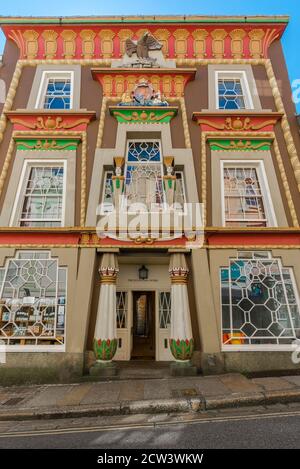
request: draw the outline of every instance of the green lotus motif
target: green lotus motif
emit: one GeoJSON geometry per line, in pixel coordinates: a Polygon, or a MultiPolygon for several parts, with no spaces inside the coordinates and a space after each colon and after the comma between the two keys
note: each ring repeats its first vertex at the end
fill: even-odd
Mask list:
{"type": "Polygon", "coordinates": [[[93,345],[93,349],[97,360],[111,360],[114,356],[116,352],[117,348],[117,339],[109,339],[105,340],[99,339],[94,338],[93,345]]]}
{"type": "Polygon", "coordinates": [[[183,340],[177,339],[178,340],[173,339],[169,339],[170,349],[172,353],[172,354],[176,360],[187,360],[191,359],[194,349],[194,341],[191,337],[191,339],[181,339],[183,340]]]}

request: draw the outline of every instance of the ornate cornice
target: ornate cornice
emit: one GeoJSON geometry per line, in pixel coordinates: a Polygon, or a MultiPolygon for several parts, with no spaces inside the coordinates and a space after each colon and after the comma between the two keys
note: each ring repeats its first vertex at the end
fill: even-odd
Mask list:
{"type": "Polygon", "coordinates": [[[116,118],[119,123],[169,123],[172,118],[178,113],[178,107],[169,107],[141,106],[110,106],[109,109],[110,114],[116,118]]]}
{"type": "Polygon", "coordinates": [[[63,131],[86,131],[87,126],[91,120],[95,118],[96,114],[95,112],[85,111],[67,111],[63,112],[59,111],[39,110],[31,111],[18,110],[14,111],[9,111],[5,113],[7,117],[14,126],[13,129],[17,131],[32,130],[43,131],[41,130],[50,131],[54,131],[58,130],[63,131]]]}
{"type": "Polygon", "coordinates": [[[265,139],[260,140],[252,139],[251,140],[245,139],[211,139],[213,140],[208,139],[211,150],[216,151],[253,151],[262,150],[260,151],[270,150],[272,142],[265,139]]]}
{"type": "Polygon", "coordinates": [[[274,127],[278,120],[282,118],[283,114],[279,112],[253,112],[249,111],[237,112],[236,111],[232,112],[225,111],[213,112],[201,111],[203,112],[195,112],[192,114],[192,118],[200,127],[202,131],[225,131],[223,132],[234,131],[238,132],[245,131],[273,131],[274,127]]]}
{"type": "Polygon", "coordinates": [[[25,19],[20,18],[2,19],[2,28],[7,38],[12,39],[17,45],[20,51],[20,58],[35,60],[54,57],[60,60],[75,58],[80,59],[101,58],[112,60],[120,57],[124,47],[124,27],[131,25],[127,37],[136,37],[146,30],[164,44],[163,53],[174,59],[201,57],[205,56],[209,58],[235,58],[239,57],[252,58],[266,58],[270,44],[282,35],[286,26],[286,19],[278,19],[270,17],[263,17],[259,20],[255,17],[192,17],[150,17],[130,17],[126,20],[122,18],[111,17],[98,19],[86,18],[58,18],[47,19],[37,18],[25,19]]]}

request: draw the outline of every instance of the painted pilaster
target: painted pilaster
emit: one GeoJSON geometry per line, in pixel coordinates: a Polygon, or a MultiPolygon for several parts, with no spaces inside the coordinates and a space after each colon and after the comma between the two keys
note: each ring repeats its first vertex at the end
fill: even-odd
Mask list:
{"type": "Polygon", "coordinates": [[[104,253],[101,262],[99,270],[101,287],[100,292],[98,306],[96,323],[94,336],[93,347],[97,362],[110,362],[113,358],[116,352],[117,346],[116,315],[116,280],[119,269],[116,255],[112,253],[104,253]]]}
{"type": "Polygon", "coordinates": [[[187,282],[189,271],[186,262],[185,255],[181,253],[176,253],[171,255],[169,270],[171,281],[171,323],[170,346],[170,350],[176,361],[181,362],[188,362],[192,356],[194,348],[194,342],[192,332],[190,312],[187,287],[187,282]]]}
{"type": "Polygon", "coordinates": [[[166,168],[167,173],[164,177],[164,185],[166,196],[166,201],[169,206],[173,205],[174,201],[174,192],[175,188],[176,178],[173,174],[173,166],[172,166],[174,159],[173,157],[164,157],[164,164],[166,168]]]}
{"type": "Polygon", "coordinates": [[[124,164],[124,158],[122,157],[114,157],[115,167],[115,176],[112,177],[113,189],[114,198],[114,202],[116,210],[118,210],[120,205],[120,198],[123,192],[124,182],[124,177],[122,174],[122,167],[124,164]]]}

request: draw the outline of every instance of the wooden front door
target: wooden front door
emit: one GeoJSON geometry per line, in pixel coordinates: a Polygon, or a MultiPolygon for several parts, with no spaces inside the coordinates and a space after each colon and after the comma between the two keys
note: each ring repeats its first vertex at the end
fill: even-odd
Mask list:
{"type": "Polygon", "coordinates": [[[141,291],[137,292],[133,292],[133,345],[131,358],[136,359],[155,359],[155,292],[148,292],[141,291]]]}

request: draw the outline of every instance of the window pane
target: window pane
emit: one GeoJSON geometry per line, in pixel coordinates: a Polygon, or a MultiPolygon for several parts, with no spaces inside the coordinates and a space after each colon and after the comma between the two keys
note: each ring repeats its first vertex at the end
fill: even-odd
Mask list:
{"type": "Polygon", "coordinates": [[[128,205],[136,203],[144,204],[148,210],[164,203],[163,170],[161,161],[160,144],[158,141],[152,142],[146,142],[130,141],[128,147],[127,163],[125,170],[125,185],[124,192],[128,205]]]}
{"type": "Polygon", "coordinates": [[[64,333],[66,298],[66,268],[59,268],[57,259],[51,258],[49,252],[41,251],[24,251],[17,254],[15,258],[9,259],[7,269],[2,282],[0,305],[0,337],[7,345],[60,345],[64,343],[64,333]]]}
{"type": "Polygon", "coordinates": [[[70,109],[71,85],[70,79],[53,78],[48,80],[48,83],[45,97],[44,106],[45,109],[70,109]]]}
{"type": "Polygon", "coordinates": [[[133,162],[157,162],[161,161],[160,148],[159,142],[150,142],[144,141],[146,142],[129,142],[128,153],[128,161],[133,162]]]}
{"type": "Polygon", "coordinates": [[[298,298],[292,279],[292,269],[282,268],[279,259],[261,258],[253,253],[251,257],[248,252],[247,258],[241,259],[242,252],[239,256],[239,261],[231,259],[229,269],[222,268],[220,272],[221,279],[223,330],[223,343],[232,345],[255,344],[282,344],[290,343],[300,335],[299,327],[300,317],[298,298]],[[282,278],[285,274],[287,282],[282,278]]]}
{"type": "Polygon", "coordinates": [[[62,218],[63,184],[63,175],[64,177],[63,167],[31,167],[26,187],[20,222],[20,226],[60,226],[62,218]]]}
{"type": "Polygon", "coordinates": [[[224,189],[225,226],[267,226],[267,221],[264,206],[263,196],[257,173],[256,168],[230,167],[224,167],[223,173],[224,189]]]}
{"type": "Polygon", "coordinates": [[[218,79],[219,105],[219,109],[245,109],[245,102],[241,83],[241,79],[218,79]]]}

